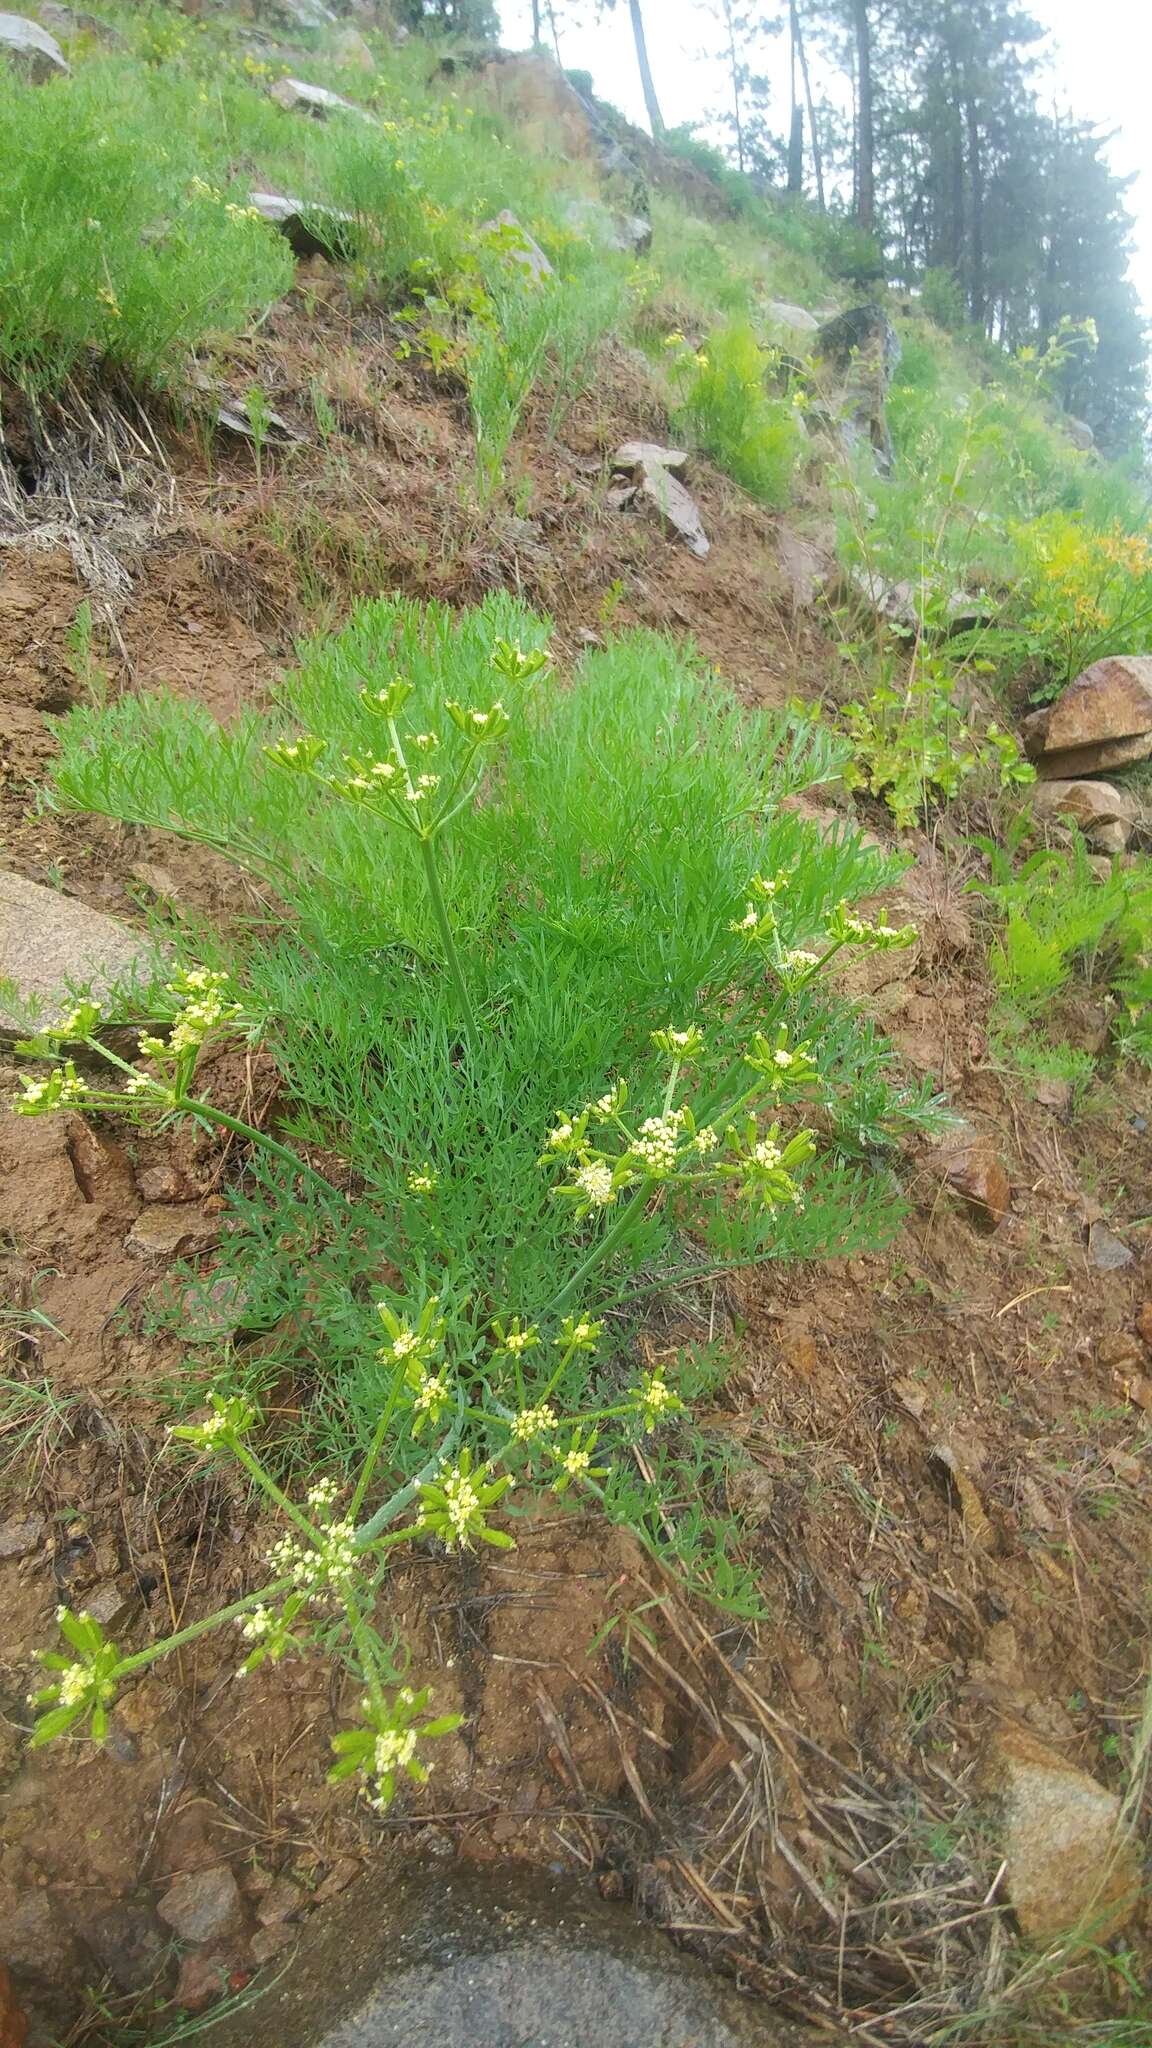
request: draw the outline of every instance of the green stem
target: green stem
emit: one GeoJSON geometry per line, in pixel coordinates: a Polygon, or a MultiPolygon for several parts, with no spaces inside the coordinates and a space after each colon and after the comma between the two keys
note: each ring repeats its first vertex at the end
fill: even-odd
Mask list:
{"type": "Polygon", "coordinates": [[[144,1650],[122,1660],[115,1671],[118,1679],[145,1668],[161,1657],[185,1646],[257,1607],[275,1599],[292,1588],[293,1580],[285,1577],[168,1637],[144,1650]]]}
{"type": "Polygon", "coordinates": [[[237,1460],[256,1482],[264,1493],[306,1534],[311,1544],[315,1545],[319,1540],[320,1532],[269,1476],[259,1461],[239,1438],[232,1436],[228,1445],[237,1460]]]}
{"type": "Polygon", "coordinates": [[[447,962],[461,1010],[461,1015],[472,1050],[477,1052],[480,1042],[480,1032],[470,999],[444,898],[432,840],[422,837],[419,842],[428,892],[439,929],[447,962]]]}
{"type": "Polygon", "coordinates": [[[383,1444],[385,1434],[394,1412],[404,1378],[404,1369],[402,1364],[394,1376],[389,1396],[375,1430],[359,1478],[349,1510],[349,1519],[355,1524],[383,1444]]]}
{"type": "Polygon", "coordinates": [[[543,1321],[566,1307],[587,1279],[597,1268],[631,1233],[648,1200],[653,1183],[647,1178],[640,1185],[621,1211],[616,1221],[560,1290],[554,1295],[540,1312],[538,1320],[543,1321]]]}
{"type": "Polygon", "coordinates": [[[421,1486],[429,1482],[445,1459],[451,1456],[459,1441],[464,1422],[464,1409],[462,1400],[453,1426],[437,1451],[415,1476],[387,1500],[368,1521],[356,1533],[356,1547],[359,1552],[371,1546],[391,1521],[395,1519],[415,1498],[421,1486]]]}
{"type": "Polygon", "coordinates": [[[216,1124],[260,1147],[275,1154],[287,1163],[294,1172],[302,1174],[329,1196],[340,1194],[328,1180],[288,1147],[257,1129],[233,1117],[201,1099],[178,1097],[173,1106],[178,1110],[207,1122],[216,1124]]]}

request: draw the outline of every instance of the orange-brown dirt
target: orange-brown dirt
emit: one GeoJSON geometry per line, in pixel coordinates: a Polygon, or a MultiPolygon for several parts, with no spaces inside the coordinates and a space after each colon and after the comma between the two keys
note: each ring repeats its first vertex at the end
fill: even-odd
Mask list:
{"type": "MultiPolygon", "coordinates": [[[[236,1643],[210,1638],[139,1682],[116,1710],[105,1750],[75,1741],[29,1756],[26,1697],[59,1600],[121,1596],[118,1633],[133,1646],[244,1591],[268,1532],[219,1477],[176,1479],[164,1457],[165,1381],[195,1368],[194,1354],[150,1333],[149,1302],[167,1267],[125,1249],[144,1199],[187,1205],[194,1264],[206,1275],[232,1153],[204,1138],[139,1141],[72,1121],[0,1119],[0,1265],[8,1406],[0,1411],[1,1521],[40,1521],[22,1556],[0,1557],[0,1944],[43,2039],[111,2043],[122,2026],[247,1985],[311,1901],[408,1850],[522,1857],[584,1869],[802,2016],[847,2016],[861,2042],[915,2041],[999,1989],[1006,1949],[999,1842],[980,1788],[989,1735],[1019,1723],[1107,1780],[1140,1711],[1150,1550],[1145,1500],[1152,1424],[1152,1104],[1147,1081],[1117,1074],[1104,1104],[1077,1117],[1021,1099],[990,1060],[983,948],[962,890],[967,850],[943,836],[918,843],[903,893],[922,936],[913,954],[882,956],[860,991],[912,1069],[930,1074],[993,1146],[1011,1182],[1011,1210],[994,1230],[948,1191],[943,1163],[923,1145],[901,1162],[915,1208],[889,1255],[732,1276],[698,1310],[704,1324],[738,1329],[742,1362],[711,1421],[741,1444],[734,1500],[772,1621],[755,1627],[690,1605],[629,1538],[548,1502],[519,1525],[517,1552],[494,1561],[411,1559],[390,1583],[417,1672],[467,1718],[429,1783],[380,1820],[323,1780],[341,1686],[318,1661],[235,1677],[236,1643]],[[226,1861],[241,1884],[247,1925],[209,1954],[184,1959],[154,1910],[172,1875],[226,1861]],[[1086,1231],[1104,1213],[1137,1256],[1126,1269],[1095,1270],[1086,1231]],[[18,1389],[51,1390],[52,1401],[13,1405],[18,1389]]],[[[553,614],[562,657],[605,627],[642,623],[688,631],[739,692],[772,702],[819,691],[828,649],[810,618],[791,612],[774,521],[700,463],[691,478],[714,549],[697,563],[642,515],[608,510],[610,453],[626,436],[667,429],[639,366],[621,354],[549,443],[542,417],[525,434],[519,508],[478,523],[466,508],[471,448],[460,397],[393,357],[395,337],[316,265],[228,374],[239,391],[255,376],[302,441],[255,477],[251,450],[169,433],[118,445],[150,516],[134,534],[39,530],[35,498],[0,559],[0,818],[5,863],[127,919],[160,897],[225,923],[246,889],[225,863],[147,832],[38,814],[30,798],[53,753],[44,718],[82,693],[66,640],[91,571],[98,658],[112,690],[170,685],[225,715],[263,699],[301,632],[380,588],[465,602],[502,583],[553,614]],[[307,394],[319,377],[335,408],[338,431],[322,444],[307,394]]],[[[224,1106],[267,1112],[271,1077],[231,1055],[212,1078],[224,1106]]],[[[1071,1022],[1088,1044],[1104,1021],[1086,1005],[1071,1022]]]]}

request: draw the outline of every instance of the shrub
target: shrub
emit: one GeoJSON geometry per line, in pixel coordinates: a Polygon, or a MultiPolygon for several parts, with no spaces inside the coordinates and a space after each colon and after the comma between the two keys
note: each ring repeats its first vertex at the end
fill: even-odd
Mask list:
{"type": "Polygon", "coordinates": [[[1104,655],[1140,653],[1146,646],[1152,623],[1152,546],[1144,535],[1128,533],[1116,524],[1104,531],[1093,531],[1080,519],[1057,511],[1014,529],[1020,579],[1014,605],[1028,654],[1042,661],[1051,678],[1038,697],[1054,696],[1087,665],[1104,655]]]}
{"type": "Polygon", "coordinates": [[[774,366],[774,357],[760,346],[750,325],[735,323],[712,332],[703,351],[694,351],[678,336],[671,337],[673,374],[680,393],[676,422],[744,488],[767,505],[779,508],[787,503],[801,445],[801,430],[792,401],[769,394],[765,383],[774,366]]]}

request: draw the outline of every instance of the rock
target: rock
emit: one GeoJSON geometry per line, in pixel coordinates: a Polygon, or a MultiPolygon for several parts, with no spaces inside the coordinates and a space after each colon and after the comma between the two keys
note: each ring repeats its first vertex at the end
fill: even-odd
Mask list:
{"type": "Polygon", "coordinates": [[[1089,1258],[1096,1269],[1105,1272],[1119,1270],[1133,1263],[1134,1254],[1102,1221],[1094,1221],[1089,1228],[1088,1243],[1089,1258]]]}
{"type": "Polygon", "coordinates": [[[158,1915],[181,1940],[196,1944],[225,1939],[239,1932],[244,1922],[244,1902],[231,1868],[224,1863],[213,1867],[180,1873],[157,1904],[158,1915]]]}
{"type": "Polygon", "coordinates": [[[140,1604],[140,1595],[134,1583],[126,1587],[114,1580],[109,1580],[84,1591],[81,1604],[82,1611],[98,1623],[107,1635],[113,1635],[129,1621],[140,1604]]]}
{"type": "Polygon", "coordinates": [[[0,57],[7,57],[27,80],[39,84],[54,78],[69,75],[70,69],[58,44],[50,33],[36,22],[20,15],[0,12],[0,57]]]}
{"type": "Polygon", "coordinates": [[[798,306],[785,302],[769,300],[764,308],[767,319],[775,325],[788,328],[799,333],[818,333],[821,323],[812,313],[798,306]]]}
{"type": "Polygon", "coordinates": [[[793,610],[806,611],[816,607],[835,579],[838,570],[834,543],[800,533],[790,526],[782,523],[777,535],[777,556],[784,575],[793,610]]]}
{"type": "Polygon", "coordinates": [[[131,879],[134,884],[146,890],[159,900],[177,903],[181,900],[181,887],[169,870],[159,864],[147,862],[138,862],[131,868],[131,879]]]}
{"type": "Polygon", "coordinates": [[[200,1208],[184,1203],[154,1203],[146,1206],[137,1217],[125,1240],[125,1249],[133,1256],[149,1259],[170,1259],[180,1256],[196,1256],[212,1248],[219,1239],[221,1227],[218,1217],[206,1215],[200,1208]]]}
{"type": "Polygon", "coordinates": [[[349,230],[356,228],[353,215],[322,204],[312,204],[288,195],[251,191],[248,202],[266,222],[282,233],[296,256],[302,259],[319,256],[346,260],[352,254],[353,240],[349,230]]]}
{"type": "MultiPolygon", "coordinates": [[[[297,446],[300,439],[280,413],[268,408],[264,416],[263,440],[265,444],[297,446]]],[[[217,413],[217,424],[236,436],[252,443],[256,440],[251,421],[246,411],[233,406],[221,406],[217,413]]]]}
{"type": "Polygon", "coordinates": [[[933,1162],[942,1173],[945,1182],[971,1212],[974,1221],[984,1229],[995,1229],[1008,1211],[1011,1201],[1010,1183],[991,1137],[967,1131],[947,1140],[933,1153],[933,1162]]]}
{"type": "Polygon", "coordinates": [[[240,1325],[251,1296],[238,1275],[223,1273],[196,1280],[184,1291],[181,1302],[181,1339],[186,1344],[218,1343],[233,1336],[240,1325]]]}
{"type": "Polygon", "coordinates": [[[306,1902],[306,1895],[302,1887],[289,1878],[277,1878],[263,1895],[256,1908],[256,1916],[261,1926],[266,1928],[275,1926],[291,1918],[302,1909],[306,1902]]]}
{"type": "Polygon", "coordinates": [[[1121,1801],[1092,1778],[1023,1730],[1013,1730],[998,1739],[996,1763],[1004,1806],[1008,1894],[1023,1934],[1041,1944],[1053,1941],[1080,1930],[1094,1943],[1102,1943],[1126,1924],[1140,1897],[1140,1864],[1133,1841],[1119,1832],[1121,1801]]]}
{"type": "Polygon", "coordinates": [[[333,24],[335,17],[331,9],[321,0],[266,0],[272,10],[288,27],[308,31],[318,30],[333,24]]]}
{"type": "Polygon", "coordinates": [[[333,113],[347,113],[376,126],[375,117],[334,91],[292,78],[282,78],[274,82],[269,89],[270,97],[287,110],[301,113],[318,120],[325,120],[333,113]]]}
{"type": "Polygon", "coordinates": [[[540,282],[544,277],[553,275],[553,267],[544,252],[524,228],[512,211],[505,209],[482,224],[479,233],[499,239],[509,259],[514,262],[535,282],[540,282]]]}
{"type": "Polygon", "coordinates": [[[885,477],[892,470],[893,450],[884,408],[893,372],[901,357],[901,342],[882,307],[871,304],[847,310],[819,328],[815,338],[815,352],[826,369],[821,397],[826,421],[838,435],[846,454],[851,456],[862,443],[870,445],[876,470],[885,477]]]}
{"type": "Polygon", "coordinates": [[[943,605],[942,614],[937,610],[937,593],[906,580],[890,583],[878,573],[859,565],[850,565],[840,573],[846,594],[860,598],[881,617],[902,630],[913,634],[922,632],[936,638],[974,629],[989,620],[993,608],[985,601],[959,589],[951,592],[943,605]]]}
{"type": "Polygon", "coordinates": [[[24,2048],[28,2031],[28,2019],[17,2002],[8,1968],[0,1961],[0,2048],[24,2048]]]}
{"type": "Polygon", "coordinates": [[[1090,845],[1100,852],[1113,853],[1124,851],[1136,820],[1136,806],[1130,796],[1104,780],[1048,780],[1036,782],[1032,788],[1033,808],[1039,816],[1068,818],[1083,831],[1090,845]]]}
{"type": "Polygon", "coordinates": [[[577,199],[570,202],[565,210],[565,219],[572,228],[594,244],[620,253],[641,256],[648,253],[651,247],[653,231],[651,220],[640,214],[616,212],[594,200],[577,199]]]}
{"type": "Polygon", "coordinates": [[[253,1960],[258,1966],[262,1967],[298,1939],[296,1930],[282,1923],[260,1928],[251,1938],[249,1949],[253,1960]]]}
{"type": "Polygon", "coordinates": [[[82,1115],[73,1112],[67,1119],[67,1152],[79,1190],[84,1200],[126,1220],[135,1214],[137,1206],[135,1178],[126,1153],[122,1147],[98,1134],[82,1115]]]}
{"type": "Polygon", "coordinates": [[[202,2012],[225,1994],[232,1971],[232,1959],[216,1954],[206,1955],[194,1951],[183,1958],[173,1996],[173,2006],[194,2014],[202,2012]]]}
{"type": "Polygon", "coordinates": [[[68,39],[83,37],[88,38],[108,48],[121,49],[125,47],[125,39],[112,25],[91,14],[60,3],[60,0],[39,0],[37,15],[40,24],[54,35],[68,39]]]}
{"type": "Polygon", "coordinates": [[[1064,429],[1073,446],[1082,452],[1089,452],[1096,447],[1096,439],[1093,429],[1088,423],[1070,415],[1066,415],[1063,420],[1064,429]]]}
{"type": "Polygon", "coordinates": [[[633,471],[648,464],[657,464],[667,471],[678,473],[683,470],[689,459],[686,451],[667,448],[662,445],[641,440],[627,441],[617,449],[613,465],[616,470],[633,471]]]}
{"type": "Polygon", "coordinates": [[[1152,755],[1152,657],[1117,656],[1095,662],[1067,687],[1052,705],[1025,718],[1022,727],[1026,748],[1045,781],[1082,773],[1090,773],[1152,755]]]}
{"type": "MultiPolygon", "coordinates": [[[[153,945],[140,934],[58,892],[0,870],[0,982],[13,981],[20,1002],[28,1004],[41,1024],[55,1022],[74,1009],[74,999],[62,992],[71,987],[91,992],[93,1000],[103,1002],[114,987],[139,981],[146,987],[156,965],[153,945]]],[[[0,1039],[26,1036],[30,1025],[16,1007],[8,1011],[0,1001],[0,1039]]]]}
{"type": "MultiPolygon", "coordinates": [[[[608,2041],[616,2048],[794,2048],[809,2039],[760,2002],[745,2002],[713,1973],[627,1913],[567,1880],[498,1863],[476,1870],[441,1863],[409,1866],[386,1887],[370,1879],[309,1919],[292,1960],[259,2000],[217,2024],[212,2048],[405,2048],[415,2041],[435,2040],[440,2048],[509,2048],[521,2043],[577,2048],[608,2041]]],[[[826,2048],[845,2037],[821,2033],[826,2048]]]]}
{"type": "Polygon", "coordinates": [[[361,34],[352,25],[345,25],[328,41],[328,50],[337,63],[350,69],[355,68],[368,72],[375,70],[376,64],[371,50],[361,34]]]}
{"type": "Polygon", "coordinates": [[[41,1516],[31,1516],[0,1524],[0,1559],[21,1558],[30,1554],[38,1547],[43,1537],[46,1524],[41,1516]]]}
{"type": "Polygon", "coordinates": [[[710,543],[704,531],[700,513],[695,501],[681,483],[659,463],[647,462],[640,465],[637,496],[652,504],[669,530],[683,541],[695,556],[702,559],[710,553],[710,543]]]}

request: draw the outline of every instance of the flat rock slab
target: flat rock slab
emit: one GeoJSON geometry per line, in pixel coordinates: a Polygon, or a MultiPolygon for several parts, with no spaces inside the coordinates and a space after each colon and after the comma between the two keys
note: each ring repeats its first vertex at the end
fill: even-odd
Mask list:
{"type": "Polygon", "coordinates": [[[648,465],[656,464],[668,471],[678,473],[684,469],[689,459],[687,451],[665,447],[659,444],[641,440],[632,440],[624,443],[617,449],[614,460],[614,469],[630,471],[648,465]]]}
{"type": "MultiPolygon", "coordinates": [[[[0,870],[0,982],[14,982],[20,1000],[36,1007],[38,1023],[53,1023],[75,1006],[68,996],[69,987],[91,991],[94,1000],[103,1001],[115,984],[148,983],[155,965],[155,951],[146,939],[110,918],[52,890],[0,870]]],[[[0,1039],[26,1036],[30,1025],[16,1010],[6,1007],[0,991],[0,1039]]]]}
{"type": "MultiPolygon", "coordinates": [[[[634,2048],[800,2048],[812,2040],[758,2003],[741,1999],[721,1981],[621,1908],[613,1908],[568,1880],[497,1867],[414,1869],[398,1881],[369,1878],[317,1913],[304,1929],[297,1953],[261,1997],[211,2030],[212,2048],[410,2048],[413,2042],[435,2041],[437,2048],[634,2048]]],[[[834,2048],[838,2036],[821,2034],[825,2048],[834,2048]]]]}
{"type": "Polygon", "coordinates": [[[658,463],[643,463],[640,468],[639,496],[651,503],[659,514],[666,528],[676,537],[682,540],[692,553],[702,559],[710,554],[710,542],[704,530],[699,509],[694,499],[671,472],[658,463]]]}
{"type": "Polygon", "coordinates": [[[313,204],[289,195],[252,191],[249,196],[249,203],[267,223],[282,234],[297,257],[346,257],[351,253],[355,223],[354,216],[322,204],[313,204]]]}
{"type": "Polygon", "coordinates": [[[374,125],[379,125],[367,110],[356,105],[339,94],[326,88],[291,78],[281,78],[269,88],[270,97],[287,110],[299,112],[317,120],[325,120],[332,112],[350,114],[374,125]]]}
{"type": "Polygon", "coordinates": [[[1118,656],[1100,659],[1080,674],[1051,706],[1023,720],[1026,749],[1046,779],[1071,776],[1079,769],[1090,774],[1152,755],[1152,657],[1118,656]]]}

